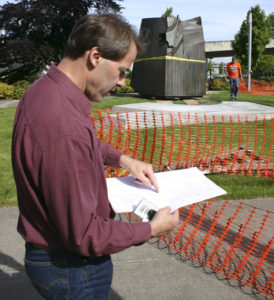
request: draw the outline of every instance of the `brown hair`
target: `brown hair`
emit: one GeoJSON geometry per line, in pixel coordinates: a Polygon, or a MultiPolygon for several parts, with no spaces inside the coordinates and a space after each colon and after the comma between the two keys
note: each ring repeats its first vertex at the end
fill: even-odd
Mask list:
{"type": "Polygon", "coordinates": [[[88,15],[79,20],[74,26],[68,40],[65,51],[65,56],[75,59],[80,57],[88,50],[95,46],[99,47],[102,57],[112,60],[117,61],[123,58],[127,53],[131,42],[135,43],[138,52],[142,51],[143,47],[140,41],[139,41],[135,32],[129,24],[120,16],[112,14],[96,14],[92,15],[88,15]]]}

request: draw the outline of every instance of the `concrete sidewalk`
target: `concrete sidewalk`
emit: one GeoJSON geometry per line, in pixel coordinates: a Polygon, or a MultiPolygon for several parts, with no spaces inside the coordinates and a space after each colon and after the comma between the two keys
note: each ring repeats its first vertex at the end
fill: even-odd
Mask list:
{"type": "Polygon", "coordinates": [[[20,100],[1,100],[0,103],[0,108],[6,108],[13,107],[17,107],[20,100]]]}
{"type": "MultiPolygon", "coordinates": [[[[226,280],[218,280],[215,275],[208,275],[201,270],[193,267],[188,263],[184,263],[149,244],[145,244],[138,247],[133,247],[123,252],[112,256],[114,267],[114,277],[110,296],[109,300],[147,300],[166,300],[170,299],[177,300],[204,300],[237,300],[264,299],[265,297],[248,295],[243,293],[240,288],[230,286],[226,280]]],[[[23,260],[24,254],[24,242],[17,232],[16,227],[18,215],[18,207],[0,209],[0,299],[5,300],[15,300],[19,299],[30,300],[37,300],[42,299],[37,293],[32,286],[24,272],[23,260]]],[[[270,199],[243,200],[247,203],[264,209],[268,209],[274,212],[274,198],[270,199]]]]}

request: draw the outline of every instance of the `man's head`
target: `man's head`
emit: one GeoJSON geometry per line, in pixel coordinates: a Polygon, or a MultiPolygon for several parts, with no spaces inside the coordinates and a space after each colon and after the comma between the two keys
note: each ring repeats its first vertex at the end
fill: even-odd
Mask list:
{"type": "Polygon", "coordinates": [[[135,44],[138,52],[142,50],[142,46],[138,39],[136,34],[129,24],[119,16],[111,14],[99,14],[97,15],[88,15],[77,22],[73,28],[68,40],[65,52],[65,56],[71,59],[76,59],[80,57],[88,50],[95,46],[99,48],[102,57],[115,61],[122,59],[127,53],[132,42],[135,44]]]}
{"type": "Polygon", "coordinates": [[[232,62],[235,62],[236,60],[235,56],[232,57],[232,62]]]}
{"type": "Polygon", "coordinates": [[[130,68],[137,55],[137,52],[142,50],[142,46],[131,26],[120,17],[111,14],[88,15],[76,23],[69,37],[65,53],[65,60],[71,62],[75,67],[81,65],[81,75],[72,75],[74,81],[83,91],[91,101],[99,102],[118,86],[125,86],[125,74],[130,68]]]}

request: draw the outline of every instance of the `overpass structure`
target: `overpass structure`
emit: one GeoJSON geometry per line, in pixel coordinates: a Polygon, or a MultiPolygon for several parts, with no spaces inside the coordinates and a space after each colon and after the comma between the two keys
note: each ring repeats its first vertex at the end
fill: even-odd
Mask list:
{"type": "MultiPolygon", "coordinates": [[[[210,58],[223,57],[233,56],[234,55],[234,51],[232,47],[232,41],[228,40],[229,41],[219,41],[205,42],[205,54],[206,58],[210,58]]],[[[269,45],[268,43],[265,49],[264,54],[274,54],[274,39],[271,39],[269,45]]]]}

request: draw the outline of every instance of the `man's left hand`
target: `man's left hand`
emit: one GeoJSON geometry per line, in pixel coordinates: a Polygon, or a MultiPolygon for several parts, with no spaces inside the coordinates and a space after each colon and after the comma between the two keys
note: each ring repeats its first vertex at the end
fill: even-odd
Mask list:
{"type": "Polygon", "coordinates": [[[136,183],[150,187],[154,186],[156,192],[159,192],[159,189],[158,184],[151,165],[141,161],[139,161],[128,156],[124,154],[120,157],[120,165],[121,167],[126,169],[135,177],[135,181],[136,183]]]}

